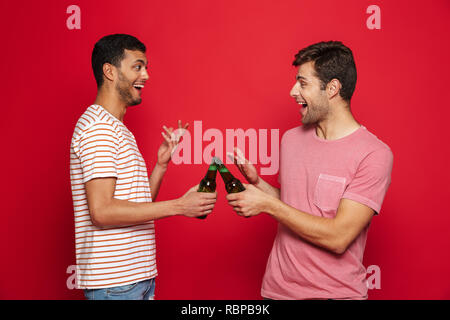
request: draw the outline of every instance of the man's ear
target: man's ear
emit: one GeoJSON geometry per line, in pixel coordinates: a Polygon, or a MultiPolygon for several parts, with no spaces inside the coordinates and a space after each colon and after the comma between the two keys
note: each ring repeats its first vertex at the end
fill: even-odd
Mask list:
{"type": "Polygon", "coordinates": [[[342,87],[342,86],[339,80],[335,79],[332,79],[327,85],[327,89],[326,87],[328,99],[331,99],[338,95],[342,87]]]}
{"type": "Polygon", "coordinates": [[[114,66],[112,64],[108,63],[104,63],[103,66],[103,74],[107,80],[114,81],[116,70],[114,66]]]}

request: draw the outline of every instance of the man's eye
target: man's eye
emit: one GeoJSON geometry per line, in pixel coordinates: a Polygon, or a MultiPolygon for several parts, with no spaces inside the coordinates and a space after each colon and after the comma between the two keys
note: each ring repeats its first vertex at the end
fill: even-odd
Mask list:
{"type": "Polygon", "coordinates": [[[135,68],[137,71],[141,70],[141,66],[140,65],[136,65],[138,66],[135,66],[135,68]]]}

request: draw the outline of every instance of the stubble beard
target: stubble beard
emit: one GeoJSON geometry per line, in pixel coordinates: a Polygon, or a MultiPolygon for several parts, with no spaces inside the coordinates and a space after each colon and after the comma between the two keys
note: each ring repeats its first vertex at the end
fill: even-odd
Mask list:
{"type": "Polygon", "coordinates": [[[119,71],[118,76],[119,77],[119,81],[116,85],[116,89],[122,101],[128,106],[133,106],[138,105],[142,102],[142,97],[134,98],[131,92],[132,88],[133,90],[133,85],[131,81],[127,80],[123,74],[119,71]]]}
{"type": "Polygon", "coordinates": [[[318,123],[327,119],[329,112],[329,107],[326,101],[321,101],[318,103],[312,103],[308,104],[308,110],[306,114],[301,120],[303,125],[313,125],[318,123]]]}

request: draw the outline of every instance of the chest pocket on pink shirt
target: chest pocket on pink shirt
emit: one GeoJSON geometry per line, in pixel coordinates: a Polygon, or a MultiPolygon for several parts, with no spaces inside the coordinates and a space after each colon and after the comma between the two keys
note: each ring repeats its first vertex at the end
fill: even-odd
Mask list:
{"type": "Polygon", "coordinates": [[[346,178],[342,177],[324,174],[320,174],[314,190],[314,196],[313,203],[322,210],[325,216],[334,217],[340,201],[345,189],[346,178]]]}

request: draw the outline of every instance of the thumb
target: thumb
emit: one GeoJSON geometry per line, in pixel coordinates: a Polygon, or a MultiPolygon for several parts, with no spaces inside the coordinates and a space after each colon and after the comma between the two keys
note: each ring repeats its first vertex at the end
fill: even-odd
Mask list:
{"type": "Polygon", "coordinates": [[[196,192],[198,190],[199,184],[197,184],[197,185],[190,188],[185,194],[188,194],[192,192],[196,192]]]}
{"type": "Polygon", "coordinates": [[[239,164],[249,164],[250,162],[245,158],[244,154],[238,147],[234,147],[235,158],[235,162],[239,164]]]}

